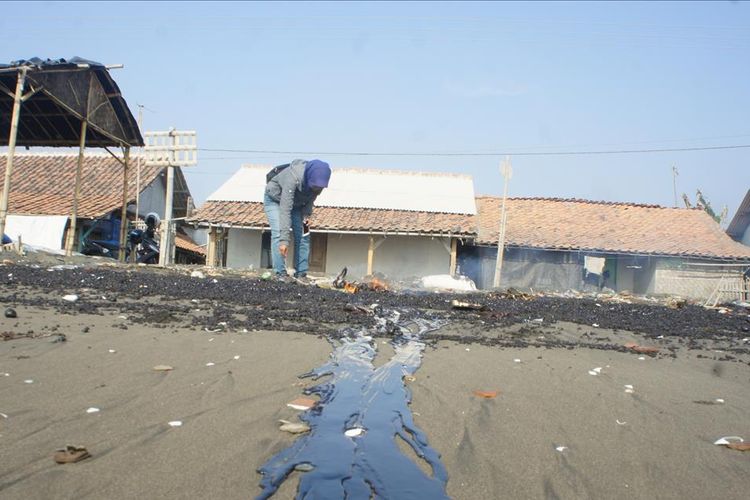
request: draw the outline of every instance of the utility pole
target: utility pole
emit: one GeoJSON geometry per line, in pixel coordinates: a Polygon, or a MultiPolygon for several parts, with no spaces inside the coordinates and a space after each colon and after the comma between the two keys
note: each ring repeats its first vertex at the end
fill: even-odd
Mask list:
{"type": "Polygon", "coordinates": [[[674,207],[677,208],[678,204],[677,190],[676,185],[676,179],[679,174],[677,170],[677,166],[673,164],[672,168],[673,176],[673,181],[674,203],[674,207]]]}
{"type": "Polygon", "coordinates": [[[495,271],[493,283],[493,288],[497,288],[500,286],[505,240],[505,235],[507,224],[506,202],[509,182],[512,176],[512,169],[509,155],[505,159],[501,164],[500,171],[504,178],[504,189],[501,208],[499,233],[498,238],[498,247],[495,271]]]}

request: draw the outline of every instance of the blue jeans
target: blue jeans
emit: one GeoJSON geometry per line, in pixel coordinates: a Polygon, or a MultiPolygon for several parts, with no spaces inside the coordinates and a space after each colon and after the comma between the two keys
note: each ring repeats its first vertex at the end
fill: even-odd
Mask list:
{"type": "MultiPolygon", "coordinates": [[[[295,276],[306,276],[309,266],[310,235],[303,236],[303,219],[300,208],[294,208],[291,213],[292,229],[294,240],[294,260],[295,276]]],[[[280,242],[280,219],[279,215],[280,205],[266,194],[264,198],[264,208],[271,230],[271,247],[272,267],[277,275],[287,275],[286,263],[279,250],[280,242]]]]}

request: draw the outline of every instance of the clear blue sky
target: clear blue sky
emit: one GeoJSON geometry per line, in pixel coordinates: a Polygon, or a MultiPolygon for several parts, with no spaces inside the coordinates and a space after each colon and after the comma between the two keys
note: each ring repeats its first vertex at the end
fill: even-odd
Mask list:
{"type": "MultiPolygon", "coordinates": [[[[145,105],[144,129],[196,129],[200,148],[253,150],[349,152],[520,152],[676,148],[750,144],[750,3],[718,1],[714,2],[628,2],[472,3],[468,2],[356,3],[49,2],[4,4],[0,27],[0,61],[78,56],[109,64],[125,64],[114,75],[135,116],[138,103],[145,105]]],[[[700,187],[717,210],[727,204],[731,217],[750,185],[750,148],[715,151],[576,156],[514,156],[511,196],[570,197],[673,205],[672,164],[679,169],[678,190],[693,196],[700,187]]],[[[320,154],[334,166],[457,172],[473,175],[477,194],[500,194],[499,157],[356,156],[320,154]]],[[[199,165],[186,172],[190,187],[199,204],[244,162],[279,164],[299,155],[201,152],[199,165]]]]}

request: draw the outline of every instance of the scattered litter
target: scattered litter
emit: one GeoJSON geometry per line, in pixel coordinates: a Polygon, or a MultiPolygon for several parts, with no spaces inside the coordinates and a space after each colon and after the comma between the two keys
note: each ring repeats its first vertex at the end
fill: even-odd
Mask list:
{"type": "Polygon", "coordinates": [[[210,367],[215,365],[215,363],[213,362],[209,362],[204,366],[210,367]]]}
{"type": "Polygon", "coordinates": [[[109,349],[108,352],[111,353],[116,353],[116,350],[114,349],[109,349]]]}
{"type": "Polygon", "coordinates": [[[594,324],[593,322],[592,327],[598,328],[599,326],[599,324],[595,323],[594,324]]]}
{"type": "Polygon", "coordinates": [[[598,307],[602,307],[601,304],[597,303],[595,303],[595,306],[598,307]]]}
{"type": "Polygon", "coordinates": [[[214,283],[218,283],[218,280],[214,278],[212,281],[214,283]]]}
{"type": "Polygon", "coordinates": [[[287,402],[287,406],[296,410],[305,411],[310,409],[316,404],[316,400],[310,398],[300,397],[288,403],[287,402]]]}
{"type": "Polygon", "coordinates": [[[266,281],[271,279],[273,275],[270,271],[266,271],[261,275],[261,279],[266,281]]]}
{"type": "Polygon", "coordinates": [[[69,264],[65,264],[63,265],[56,265],[49,268],[48,267],[48,271],[69,270],[73,270],[78,268],[78,266],[76,265],[69,264]]]}
{"type": "Polygon", "coordinates": [[[193,278],[198,278],[202,279],[206,277],[205,276],[204,273],[198,270],[192,271],[190,276],[193,278]]]}
{"type": "Polygon", "coordinates": [[[476,303],[467,302],[461,301],[455,299],[450,302],[453,309],[457,309],[472,310],[480,310],[484,309],[484,305],[476,303]]]}
{"type": "Polygon", "coordinates": [[[474,389],[473,394],[478,397],[488,399],[492,399],[496,397],[498,393],[498,391],[489,391],[475,390],[474,389]]]}
{"type": "Polygon", "coordinates": [[[597,367],[593,369],[588,371],[589,374],[593,376],[596,376],[600,374],[602,369],[601,367],[597,367]]]}
{"type": "Polygon", "coordinates": [[[293,434],[297,434],[306,432],[310,431],[310,427],[305,423],[300,422],[296,423],[285,420],[278,420],[282,425],[278,428],[282,431],[288,432],[293,434]]]}
{"type": "Polygon", "coordinates": [[[532,323],[538,324],[542,324],[544,320],[542,319],[544,318],[537,318],[530,321],[532,323]]]}
{"type": "Polygon", "coordinates": [[[96,413],[100,412],[100,409],[95,407],[91,407],[87,409],[86,412],[87,413],[89,414],[96,413]]]}
{"type": "Polygon", "coordinates": [[[172,427],[180,427],[183,425],[182,421],[176,420],[174,421],[172,421],[168,422],[168,425],[172,427]]]}
{"type": "Polygon", "coordinates": [[[466,352],[470,351],[470,348],[466,347],[468,348],[465,348],[465,351],[468,351],[466,352]]]}
{"type": "Polygon", "coordinates": [[[415,377],[411,375],[406,375],[404,378],[405,381],[408,382],[412,382],[416,381],[416,377],[415,377]]]}
{"type": "Polygon", "coordinates": [[[4,413],[0,413],[0,417],[1,416],[6,419],[8,418],[8,415],[4,413]]]}
{"type": "Polygon", "coordinates": [[[2,372],[4,373],[0,373],[0,375],[8,377],[9,375],[10,377],[10,373],[6,372],[2,372]]]}
{"type": "Polygon", "coordinates": [[[355,428],[347,429],[344,434],[348,437],[357,437],[363,434],[365,429],[358,427],[355,428]]]}
{"type": "Polygon", "coordinates": [[[119,319],[125,319],[123,320],[127,319],[127,316],[123,315],[118,316],[119,319]]]}
{"type": "Polygon", "coordinates": [[[634,389],[633,385],[628,384],[628,385],[623,386],[625,387],[625,392],[628,393],[634,393],[634,389]]]}
{"type": "Polygon", "coordinates": [[[667,307],[674,309],[679,309],[683,307],[687,304],[687,300],[683,298],[677,297],[673,297],[669,299],[668,299],[666,303],[667,307]]]}
{"type": "Polygon", "coordinates": [[[27,379],[23,381],[25,382],[23,383],[30,384],[34,383],[34,379],[27,379]]]}
{"type": "Polygon", "coordinates": [[[308,472],[314,470],[315,467],[311,464],[307,462],[306,462],[295,465],[294,470],[302,472],[308,472]]]}
{"type": "Polygon", "coordinates": [[[664,337],[664,335],[660,335],[655,338],[659,339],[663,339],[664,337]]]}
{"type": "Polygon", "coordinates": [[[727,436],[720,438],[713,443],[716,445],[722,445],[728,448],[740,451],[750,451],[750,443],[744,441],[742,437],[736,436],[727,436]]]}
{"type": "Polygon", "coordinates": [[[651,346],[641,346],[634,342],[628,342],[623,346],[635,352],[645,354],[654,354],[659,352],[660,348],[651,346]]]}
{"type": "Polygon", "coordinates": [[[235,360],[239,360],[240,358],[240,356],[238,355],[236,355],[232,358],[235,360]]]}
{"type": "Polygon", "coordinates": [[[54,455],[54,461],[59,464],[74,463],[85,459],[91,456],[85,447],[71,445],[67,445],[64,449],[57,450],[54,455]]]}
{"type": "Polygon", "coordinates": [[[73,294],[70,294],[63,296],[63,300],[70,302],[74,302],[78,300],[78,295],[73,294]]]}
{"type": "Polygon", "coordinates": [[[434,275],[421,278],[421,284],[423,288],[439,290],[472,292],[477,290],[474,282],[470,279],[464,276],[462,276],[455,278],[451,275],[448,274],[444,275],[434,275]]]}
{"type": "Polygon", "coordinates": [[[4,312],[5,317],[8,318],[17,318],[17,312],[12,308],[6,308],[4,312]]]}
{"type": "Polygon", "coordinates": [[[643,360],[647,359],[643,356],[641,356],[637,358],[639,359],[637,360],[643,360]]]}
{"type": "Polygon", "coordinates": [[[622,422],[618,420],[620,419],[616,419],[616,423],[619,425],[625,425],[628,423],[624,421],[622,422]]]}
{"type": "Polygon", "coordinates": [[[718,398],[714,400],[695,400],[692,402],[696,404],[707,405],[718,405],[723,404],[725,403],[724,399],[718,398]]]}
{"type": "Polygon", "coordinates": [[[349,312],[353,312],[365,314],[374,314],[374,309],[370,307],[358,304],[346,303],[344,306],[344,310],[349,312]]]}
{"type": "Polygon", "coordinates": [[[204,328],[205,331],[210,333],[214,333],[222,331],[222,328],[211,329],[207,327],[204,328]]]}
{"type": "Polygon", "coordinates": [[[565,446],[557,446],[555,449],[559,452],[563,452],[565,450],[569,448],[565,446]]]}
{"type": "Polygon", "coordinates": [[[169,371],[173,370],[173,367],[169,365],[157,365],[153,367],[154,372],[155,371],[169,371]]]}
{"type": "Polygon", "coordinates": [[[210,342],[214,341],[215,337],[214,339],[213,337],[209,339],[209,343],[210,342]]]}
{"type": "Polygon", "coordinates": [[[516,363],[520,363],[522,362],[521,359],[517,358],[516,357],[513,361],[516,363]]]}

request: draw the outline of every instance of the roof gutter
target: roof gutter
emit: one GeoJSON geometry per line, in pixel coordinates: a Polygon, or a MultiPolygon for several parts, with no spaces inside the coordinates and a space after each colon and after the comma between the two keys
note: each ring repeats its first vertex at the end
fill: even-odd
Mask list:
{"type": "MultiPolygon", "coordinates": [[[[341,230],[319,230],[311,229],[311,233],[341,234],[360,235],[406,236],[442,237],[455,237],[468,239],[472,239],[475,237],[471,234],[453,233],[433,233],[397,231],[393,232],[389,231],[363,231],[341,230]]],[[[270,230],[269,226],[248,226],[229,224],[219,224],[203,222],[198,222],[196,225],[200,227],[210,228],[215,227],[219,228],[257,230],[264,231],[270,230]]]]}

